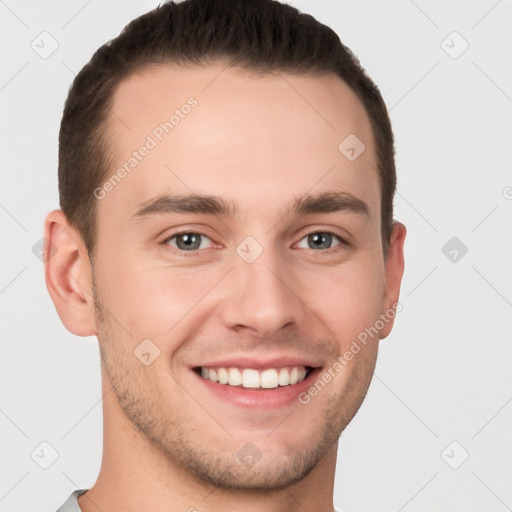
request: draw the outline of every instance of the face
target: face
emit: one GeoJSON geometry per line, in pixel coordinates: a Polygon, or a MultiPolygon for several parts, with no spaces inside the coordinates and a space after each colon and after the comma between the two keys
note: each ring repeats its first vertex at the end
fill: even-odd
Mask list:
{"type": "Polygon", "coordinates": [[[362,402],[373,373],[379,338],[388,334],[391,322],[379,322],[390,308],[380,232],[380,190],[370,124],[361,104],[345,83],[335,76],[314,77],[283,74],[260,76],[218,64],[184,69],[170,66],[148,69],[123,81],[116,92],[108,129],[112,160],[111,172],[97,193],[98,238],[94,266],[96,323],[103,368],[113,387],[122,413],[143,436],[170,461],[201,480],[226,489],[277,489],[301,480],[332,448],[362,402]],[[380,332],[362,341],[361,333],[377,324],[380,332]],[[352,134],[347,147],[339,144],[352,134]]]}

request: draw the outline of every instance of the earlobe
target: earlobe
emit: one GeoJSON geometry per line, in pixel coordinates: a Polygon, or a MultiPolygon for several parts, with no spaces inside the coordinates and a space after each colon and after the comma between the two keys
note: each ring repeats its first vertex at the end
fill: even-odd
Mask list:
{"type": "Polygon", "coordinates": [[[385,319],[384,326],[380,331],[380,339],[383,339],[389,335],[393,327],[395,315],[400,309],[396,307],[399,302],[400,287],[404,270],[404,253],[403,251],[406,234],[406,227],[399,222],[395,221],[393,225],[393,230],[391,236],[388,253],[385,263],[385,287],[383,301],[383,309],[382,314],[385,319]]]}
{"type": "Polygon", "coordinates": [[[45,245],[44,252],[46,285],[61,320],[67,329],[74,334],[80,336],[96,335],[96,329],[94,313],[94,303],[92,293],[92,270],[88,254],[80,234],[69,223],[61,210],[54,210],[48,214],[45,220],[45,245]]]}

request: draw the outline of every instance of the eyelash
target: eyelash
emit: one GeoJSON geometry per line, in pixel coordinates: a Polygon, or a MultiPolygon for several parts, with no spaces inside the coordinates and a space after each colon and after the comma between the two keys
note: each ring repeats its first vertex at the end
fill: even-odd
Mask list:
{"type": "MultiPolygon", "coordinates": [[[[338,247],[343,246],[347,247],[350,244],[338,234],[330,230],[326,229],[324,230],[313,231],[305,234],[299,241],[299,242],[306,237],[315,234],[329,234],[336,238],[340,243],[340,244],[328,249],[316,251],[312,251],[325,254],[329,254],[338,250],[338,247]]],[[[207,238],[211,238],[209,236],[203,233],[195,231],[186,230],[182,231],[179,231],[168,237],[161,242],[162,245],[166,245],[174,238],[180,235],[185,234],[191,234],[203,236],[207,238]]],[[[200,252],[205,249],[200,249],[192,251],[187,251],[179,249],[172,248],[178,251],[178,255],[186,257],[198,256],[200,252]]]]}

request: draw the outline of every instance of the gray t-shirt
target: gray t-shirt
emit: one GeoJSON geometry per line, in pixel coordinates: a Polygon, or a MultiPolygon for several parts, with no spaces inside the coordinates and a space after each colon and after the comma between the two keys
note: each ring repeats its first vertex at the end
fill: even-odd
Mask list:
{"type": "Polygon", "coordinates": [[[65,502],[56,512],[81,512],[77,499],[81,494],[85,493],[89,489],[78,489],[73,492],[65,502]]]}
{"type": "MultiPolygon", "coordinates": [[[[78,504],[77,499],[81,494],[85,493],[89,489],[80,489],[74,491],[69,497],[66,501],[56,512],[82,512],[78,504]]],[[[336,508],[335,508],[335,512],[343,512],[336,508]]]]}

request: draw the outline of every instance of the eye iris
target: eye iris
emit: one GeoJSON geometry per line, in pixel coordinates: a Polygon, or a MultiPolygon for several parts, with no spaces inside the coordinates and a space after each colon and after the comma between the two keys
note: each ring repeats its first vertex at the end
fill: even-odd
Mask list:
{"type": "Polygon", "coordinates": [[[200,235],[191,233],[187,233],[185,234],[180,234],[176,236],[176,243],[178,248],[182,250],[191,250],[189,249],[195,250],[199,248],[200,244],[200,235]]]}
{"type": "Polygon", "coordinates": [[[328,233],[316,233],[308,236],[310,244],[309,244],[311,248],[329,248],[332,242],[332,235],[328,233]]]}

